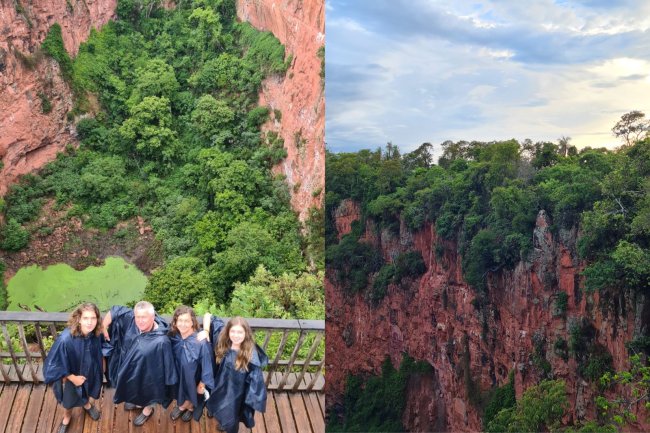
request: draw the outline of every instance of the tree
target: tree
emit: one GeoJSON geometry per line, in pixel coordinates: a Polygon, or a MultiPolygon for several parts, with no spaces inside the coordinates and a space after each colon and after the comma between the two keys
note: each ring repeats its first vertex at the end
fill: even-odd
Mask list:
{"type": "Polygon", "coordinates": [[[571,146],[570,143],[571,138],[569,137],[563,136],[558,139],[558,154],[564,157],[572,156],[577,154],[577,149],[575,146],[571,146]]]}
{"type": "Polygon", "coordinates": [[[196,107],[191,115],[192,122],[199,133],[205,138],[209,140],[230,127],[235,117],[234,113],[224,101],[215,99],[212,95],[203,95],[196,103],[196,107]]]}
{"type": "Polygon", "coordinates": [[[238,315],[246,317],[283,318],[318,319],[324,317],[324,296],[322,272],[315,275],[307,273],[297,274],[284,273],[279,276],[275,276],[260,265],[247,283],[236,283],[227,315],[238,315]]]}
{"type": "Polygon", "coordinates": [[[433,153],[433,144],[426,142],[421,145],[415,150],[403,156],[403,164],[406,170],[411,171],[418,167],[423,168],[430,168],[433,161],[432,151],[433,153]]]}
{"type": "Polygon", "coordinates": [[[29,241],[29,232],[23,228],[15,219],[9,219],[6,225],[0,228],[0,248],[9,251],[17,251],[25,247],[29,241]]]}
{"type": "Polygon", "coordinates": [[[609,388],[617,385],[627,390],[624,392],[617,392],[614,398],[608,399],[603,395],[596,397],[596,404],[602,416],[613,421],[620,426],[630,422],[636,421],[636,417],[633,412],[639,403],[646,411],[650,410],[650,367],[645,356],[635,354],[630,357],[630,369],[613,373],[605,373],[600,379],[602,387],[609,388]]]}
{"type": "Polygon", "coordinates": [[[172,117],[169,98],[150,96],[145,98],[131,109],[131,117],[124,121],[119,130],[124,138],[133,142],[138,153],[148,159],[167,162],[171,162],[176,153],[177,143],[176,134],[172,129],[172,117]]]}
{"type": "Polygon", "coordinates": [[[226,248],[222,251],[214,255],[214,263],[211,268],[213,279],[218,287],[217,292],[228,294],[235,282],[245,282],[260,264],[275,275],[285,272],[300,270],[301,265],[299,258],[292,256],[292,252],[287,250],[282,243],[273,238],[267,229],[259,224],[243,221],[230,230],[225,240],[226,248]]]}
{"type": "Polygon", "coordinates": [[[162,312],[171,313],[180,304],[190,305],[203,295],[209,295],[211,291],[205,265],[200,259],[192,257],[180,257],[169,262],[164,267],[153,272],[145,289],[145,297],[154,304],[155,308],[162,312]]]}
{"type": "Polygon", "coordinates": [[[194,30],[192,32],[192,38],[198,50],[206,53],[213,52],[218,45],[222,29],[218,12],[211,8],[199,8],[193,10],[189,18],[189,20],[194,30]]]}
{"type": "Polygon", "coordinates": [[[488,425],[486,429],[487,432],[531,432],[546,431],[550,428],[557,427],[568,406],[565,382],[560,380],[545,380],[538,385],[528,388],[514,407],[501,410],[488,425]]]}
{"type": "Polygon", "coordinates": [[[646,120],[643,112],[635,110],[621,116],[621,118],[612,129],[615,136],[623,139],[625,146],[630,146],[648,136],[650,129],[650,120],[646,120]]]}
{"type": "Polygon", "coordinates": [[[127,102],[128,107],[133,107],[139,103],[146,97],[150,96],[163,97],[172,100],[179,87],[173,67],[169,65],[161,59],[151,59],[142,67],[136,69],[134,87],[131,96],[127,102]]]}
{"type": "Polygon", "coordinates": [[[190,77],[188,81],[191,86],[204,93],[209,93],[217,91],[221,94],[228,94],[240,92],[255,91],[261,81],[261,77],[256,77],[255,73],[247,62],[240,58],[228,53],[222,53],[218,57],[207,60],[199,70],[190,77]]]}
{"type": "Polygon", "coordinates": [[[82,186],[81,190],[81,194],[87,201],[101,203],[108,201],[120,194],[124,193],[127,186],[124,160],[118,156],[103,156],[92,160],[81,171],[80,177],[78,180],[82,186]]]}

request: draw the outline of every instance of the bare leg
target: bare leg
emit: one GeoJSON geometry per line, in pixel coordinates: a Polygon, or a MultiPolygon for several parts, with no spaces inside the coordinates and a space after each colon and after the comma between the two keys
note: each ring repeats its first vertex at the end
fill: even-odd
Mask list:
{"type": "Polygon", "coordinates": [[[153,405],[149,405],[149,406],[144,407],[142,413],[146,416],[152,415],[151,414],[153,410],[153,405]]]}
{"type": "Polygon", "coordinates": [[[64,409],[64,414],[62,423],[65,425],[67,425],[69,424],[71,419],[72,409],[64,409]]]}
{"type": "Polygon", "coordinates": [[[187,400],[178,408],[184,411],[185,410],[193,410],[193,405],[190,400],[187,400]]]}

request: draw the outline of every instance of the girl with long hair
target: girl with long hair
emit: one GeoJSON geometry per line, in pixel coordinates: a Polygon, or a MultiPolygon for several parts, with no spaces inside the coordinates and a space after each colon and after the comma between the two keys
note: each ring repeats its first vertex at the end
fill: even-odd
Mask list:
{"type": "Polygon", "coordinates": [[[100,336],[101,332],[100,311],[94,303],[82,303],[70,315],[67,326],[52,346],[44,362],[43,371],[45,383],[51,384],[57,400],[64,408],[63,418],[56,433],[65,433],[71,420],[72,408],[81,406],[94,421],[99,419],[100,413],[91,402],[91,398],[95,400],[99,399],[102,382],[102,357],[100,336]]]}
{"type": "Polygon", "coordinates": [[[186,422],[191,421],[192,415],[198,421],[202,415],[203,399],[206,389],[209,393],[214,387],[213,363],[210,344],[206,341],[198,341],[196,337],[199,326],[193,309],[186,306],[181,306],[175,309],[169,333],[176,365],[179,376],[179,380],[176,395],[177,404],[170,413],[170,418],[176,421],[179,417],[186,422]]]}
{"type": "Polygon", "coordinates": [[[208,312],[204,318],[204,328],[210,336],[210,327],[212,332],[216,366],[213,393],[206,403],[209,413],[216,418],[222,429],[229,433],[237,433],[239,428],[239,422],[243,422],[248,429],[255,425],[254,418],[255,411],[265,412],[267,395],[262,370],[268,363],[268,357],[260,347],[254,343],[252,331],[247,321],[241,317],[234,317],[225,325],[216,338],[216,333],[214,328],[223,326],[223,322],[218,319],[213,319],[208,312]]]}

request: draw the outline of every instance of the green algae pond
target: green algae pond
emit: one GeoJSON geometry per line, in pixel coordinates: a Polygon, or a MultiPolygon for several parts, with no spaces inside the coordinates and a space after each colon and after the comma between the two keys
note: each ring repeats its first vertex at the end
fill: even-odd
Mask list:
{"type": "Polygon", "coordinates": [[[120,257],[107,257],[103,266],[96,267],[91,266],[81,271],[76,270],[66,264],[57,264],[42,268],[36,265],[21,268],[9,281],[7,288],[9,306],[8,310],[21,310],[19,305],[27,305],[35,312],[37,306],[49,312],[64,311],[69,311],[82,302],[93,302],[97,304],[101,311],[106,311],[113,305],[122,305],[128,302],[138,300],[142,297],[148,278],[136,267],[120,257]]]}

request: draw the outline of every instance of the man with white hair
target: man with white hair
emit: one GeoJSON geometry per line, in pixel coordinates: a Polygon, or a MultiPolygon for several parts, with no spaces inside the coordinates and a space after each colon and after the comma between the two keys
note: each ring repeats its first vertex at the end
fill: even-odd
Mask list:
{"type": "Polygon", "coordinates": [[[133,425],[142,426],[153,413],[155,404],[160,403],[166,408],[173,398],[174,389],[178,379],[170,340],[167,336],[168,324],[156,314],[153,305],[146,301],[140,301],[132,309],[122,306],[113,306],[105,316],[103,322],[103,331],[106,342],[103,352],[108,361],[108,379],[115,388],[114,403],[125,402],[125,410],[132,410],[138,407],[143,407],[142,411],[133,421],[133,425]]]}

